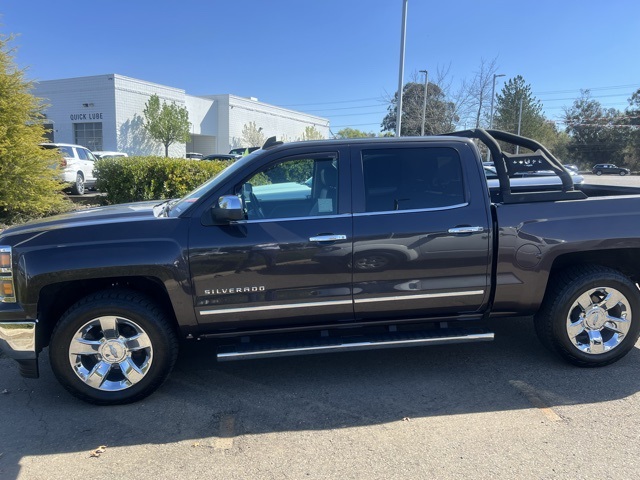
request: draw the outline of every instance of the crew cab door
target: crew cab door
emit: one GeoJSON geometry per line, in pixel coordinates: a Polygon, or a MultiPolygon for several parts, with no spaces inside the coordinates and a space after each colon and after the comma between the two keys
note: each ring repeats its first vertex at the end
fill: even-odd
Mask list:
{"type": "Polygon", "coordinates": [[[207,224],[200,218],[192,218],[189,257],[198,323],[206,329],[266,328],[353,320],[350,262],[352,247],[352,224],[350,212],[350,173],[348,147],[314,147],[311,151],[300,148],[264,157],[251,171],[246,171],[212,197],[216,201],[222,195],[234,194],[242,197],[246,211],[245,219],[223,225],[207,224]]]}
{"type": "Polygon", "coordinates": [[[354,226],[353,276],[354,282],[354,304],[356,320],[389,317],[403,318],[466,314],[480,311],[489,297],[491,226],[485,177],[481,176],[473,148],[466,143],[436,142],[408,142],[400,144],[391,143],[352,147],[354,226]]]}

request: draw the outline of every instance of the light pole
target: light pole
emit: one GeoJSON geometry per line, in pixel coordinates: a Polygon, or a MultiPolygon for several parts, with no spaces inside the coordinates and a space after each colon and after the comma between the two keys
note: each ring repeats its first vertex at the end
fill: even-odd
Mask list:
{"type": "Polygon", "coordinates": [[[494,74],[493,76],[492,91],[491,103],[490,120],[490,130],[493,126],[494,108],[495,88],[496,78],[503,77],[506,75],[504,74],[494,74]]]}
{"type": "Polygon", "coordinates": [[[426,112],[427,103],[428,83],[428,71],[424,70],[421,70],[420,73],[424,73],[425,75],[425,87],[424,91],[423,110],[422,121],[421,136],[424,136],[425,132],[426,112]]]}
{"type": "Polygon", "coordinates": [[[403,90],[403,81],[405,49],[406,27],[408,0],[404,0],[403,5],[403,10],[401,34],[400,64],[399,69],[398,96],[396,122],[396,137],[400,137],[401,135],[402,100],[403,90]]]}

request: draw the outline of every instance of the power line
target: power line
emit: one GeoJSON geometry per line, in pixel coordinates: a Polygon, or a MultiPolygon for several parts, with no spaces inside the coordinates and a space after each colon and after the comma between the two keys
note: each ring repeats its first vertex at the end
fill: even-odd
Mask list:
{"type": "Polygon", "coordinates": [[[278,105],[281,107],[294,107],[301,106],[324,105],[335,104],[350,103],[354,103],[362,101],[380,100],[380,97],[371,97],[362,99],[344,100],[336,101],[320,102],[314,103],[296,104],[278,105]]]}

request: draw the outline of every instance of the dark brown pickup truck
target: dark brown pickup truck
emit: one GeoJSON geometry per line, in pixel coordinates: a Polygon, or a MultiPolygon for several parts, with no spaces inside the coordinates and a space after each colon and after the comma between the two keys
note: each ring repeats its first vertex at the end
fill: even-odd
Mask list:
{"type": "Polygon", "coordinates": [[[110,206],[53,217],[8,229],[0,237],[0,350],[19,363],[23,376],[38,376],[37,354],[48,345],[52,369],[62,384],[74,395],[97,404],[115,404],[136,401],[156,390],[169,375],[177,356],[179,340],[208,339],[219,360],[490,340],[494,337],[486,326],[487,319],[533,316],[540,341],[568,361],[579,366],[601,366],[617,361],[633,347],[640,333],[640,197],[635,190],[572,184],[571,176],[541,144],[499,131],[474,130],[434,137],[320,141],[282,144],[271,140],[183,198],[171,201],[110,206]],[[558,175],[556,184],[516,186],[509,178],[546,169],[558,175]],[[488,188],[476,140],[484,143],[492,154],[500,187],[488,188]],[[510,154],[501,151],[498,141],[515,143],[528,153],[510,154]]]}

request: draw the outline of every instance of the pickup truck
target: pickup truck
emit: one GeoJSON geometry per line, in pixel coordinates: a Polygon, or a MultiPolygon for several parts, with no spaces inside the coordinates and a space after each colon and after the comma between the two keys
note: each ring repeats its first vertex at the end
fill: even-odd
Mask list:
{"type": "Polygon", "coordinates": [[[635,190],[572,184],[571,176],[545,147],[535,141],[495,130],[469,130],[441,136],[330,140],[282,144],[272,139],[181,199],[108,206],[51,217],[8,229],[0,235],[0,350],[18,362],[22,376],[38,377],[38,354],[47,346],[53,372],[64,387],[79,398],[96,404],[122,404],[145,398],[164,382],[176,361],[179,345],[206,338],[220,361],[290,355],[493,340],[488,320],[532,316],[540,342],[572,364],[590,368],[616,362],[632,349],[640,334],[640,194],[635,190]],[[555,172],[556,184],[511,186],[510,178],[541,170],[555,172]],[[500,185],[490,188],[486,180],[477,141],[485,144],[491,153],[500,185]],[[527,153],[511,154],[502,150],[498,141],[518,145],[527,153]]]}

